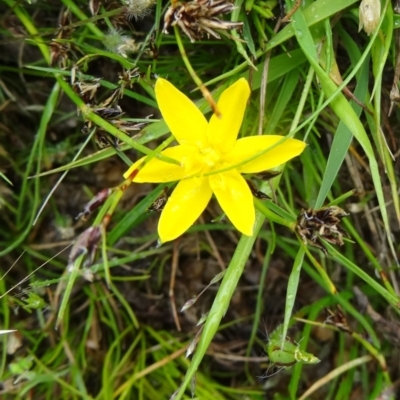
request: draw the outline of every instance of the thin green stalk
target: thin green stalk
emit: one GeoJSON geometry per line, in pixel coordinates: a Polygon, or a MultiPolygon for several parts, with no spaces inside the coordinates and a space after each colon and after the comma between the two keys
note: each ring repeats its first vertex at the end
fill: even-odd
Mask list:
{"type": "Polygon", "coordinates": [[[339,252],[330,244],[324,240],[324,245],[325,245],[329,253],[332,257],[346,268],[351,271],[358,276],[390,303],[394,308],[394,309],[398,309],[400,298],[387,290],[377,282],[369,275],[363,270],[355,264],[349,260],[339,252]]]}
{"type": "Polygon", "coordinates": [[[369,247],[365,242],[353,225],[346,219],[343,221],[347,231],[360,247],[367,258],[374,268],[378,271],[381,278],[386,288],[392,295],[396,295],[396,292],[390,282],[387,278],[385,270],[377,259],[374,255],[369,247]]]}
{"type": "Polygon", "coordinates": [[[255,241],[260,230],[264,222],[265,218],[260,212],[256,211],[256,217],[253,235],[250,237],[242,235],[229,265],[227,269],[204,326],[197,348],[181,386],[177,392],[174,400],[181,399],[187,387],[190,383],[200,364],[212,340],[218,329],[222,319],[226,312],[230,302],[251,252],[255,241]]]}
{"type": "MultiPolygon", "coordinates": [[[[69,171],[70,170],[67,170],[63,172],[63,173],[54,185],[39,209],[36,216],[33,221],[32,225],[35,225],[42,212],[50,199],[52,195],[61,183],[69,171]]],[[[94,133],[94,129],[88,136],[83,144],[79,149],[73,158],[72,161],[73,162],[77,160],[91,139],[94,133]]]]}
{"type": "MultiPolygon", "coordinates": [[[[59,83],[61,87],[68,96],[77,106],[80,110],[84,116],[86,118],[94,123],[123,142],[130,145],[133,148],[147,155],[154,155],[154,152],[146,147],[140,144],[136,141],[123,132],[118,129],[113,125],[102,118],[91,110],[83,101],[73,90],[68,83],[63,80],[61,76],[57,75],[56,74],[56,78],[59,83]]],[[[179,165],[178,161],[168,157],[158,154],[156,157],[163,161],[179,165]]]]}
{"type": "MultiPolygon", "coordinates": [[[[76,259],[72,265],[71,264],[63,274],[68,275],[68,280],[64,291],[63,292],[62,300],[60,306],[57,316],[55,327],[57,330],[64,318],[65,313],[72,290],[77,277],[78,277],[80,268],[83,261],[84,255],[82,255],[76,259]]],[[[65,283],[62,282],[58,285],[60,285],[61,291],[65,283]]]]}
{"type": "MultiPolygon", "coordinates": [[[[275,247],[275,236],[271,234],[271,238],[270,242],[267,242],[267,249],[265,254],[260,276],[258,289],[257,294],[256,308],[253,321],[251,334],[249,340],[247,347],[246,353],[246,357],[250,357],[258,329],[260,324],[261,316],[263,312],[264,308],[263,301],[264,291],[266,284],[266,278],[269,265],[271,260],[272,252],[275,247]]],[[[247,375],[250,375],[249,367],[249,363],[246,363],[245,366],[247,375]]]]}
{"type": "Polygon", "coordinates": [[[94,24],[90,22],[88,22],[89,18],[84,14],[80,7],[77,6],[73,0],[61,0],[70,11],[81,20],[86,22],[85,26],[87,26],[90,31],[96,36],[100,39],[104,37],[104,35],[102,31],[94,24]]]}
{"type": "MultiPolygon", "coordinates": [[[[309,27],[313,26],[335,15],[346,8],[357,2],[359,0],[334,0],[336,1],[317,0],[304,10],[304,15],[309,27]]],[[[289,24],[283,29],[268,42],[265,48],[257,51],[256,56],[257,59],[267,52],[287,41],[295,35],[295,31],[293,24],[289,24]]],[[[205,85],[210,85],[226,79],[239,73],[248,68],[248,63],[246,61],[226,73],[220,75],[206,82],[205,85]]],[[[348,80],[346,78],[346,83],[343,87],[348,84],[348,80]]]]}
{"type": "MultiPolygon", "coordinates": [[[[241,39],[237,31],[238,30],[233,29],[232,31],[231,29],[231,35],[234,39],[234,42],[236,46],[237,52],[243,56],[243,57],[251,67],[255,70],[257,70],[257,69],[249,57],[245,49],[241,39]]],[[[235,0],[235,8],[232,13],[231,16],[231,21],[233,22],[237,22],[239,17],[239,15],[242,9],[242,5],[244,0],[235,0]]]]}
{"type": "Polygon", "coordinates": [[[176,41],[183,61],[189,73],[196,84],[200,90],[204,97],[211,107],[214,113],[218,116],[220,116],[220,112],[219,112],[216,104],[211,94],[197,74],[190,63],[185,50],[180,33],[178,26],[174,25],[174,30],[176,41]]]}
{"type": "Polygon", "coordinates": [[[302,267],[305,251],[305,247],[303,244],[299,249],[293,264],[292,271],[289,277],[289,280],[287,286],[287,291],[285,305],[285,309],[284,322],[282,326],[281,349],[283,348],[287,337],[287,332],[292,314],[293,310],[300,278],[300,274],[302,267]]]}
{"type": "Polygon", "coordinates": [[[257,210],[263,214],[267,219],[278,224],[292,229],[293,227],[293,222],[278,215],[272,211],[261,201],[255,198],[254,201],[255,206],[257,210]]]}
{"type": "MultiPolygon", "coordinates": [[[[281,348],[283,348],[292,314],[300,277],[305,250],[303,244],[299,249],[293,264],[292,271],[289,277],[289,281],[287,287],[285,306],[284,322],[282,326],[282,335],[281,348]]],[[[309,70],[308,78],[303,89],[302,95],[290,128],[289,133],[290,134],[294,135],[298,124],[302,115],[311,86],[311,73],[309,70]]]]}
{"type": "MultiPolygon", "coordinates": [[[[1,303],[2,313],[2,320],[1,329],[9,329],[10,317],[11,310],[6,297],[1,303]]],[[[1,356],[0,372],[0,376],[4,376],[4,372],[6,367],[7,360],[7,356],[8,356],[6,351],[2,351],[1,356]]],[[[1,276],[0,283],[0,292],[2,295],[6,292],[5,281],[1,276]]],[[[6,350],[8,340],[6,335],[2,335],[1,338],[2,348],[6,350]]]]}
{"type": "Polygon", "coordinates": [[[50,64],[50,54],[49,49],[46,43],[44,43],[41,39],[35,40],[40,36],[38,32],[29,15],[25,11],[25,10],[18,5],[15,1],[11,0],[4,0],[7,4],[12,10],[32,37],[35,43],[41,52],[43,57],[48,64],[50,64]]]}
{"type": "Polygon", "coordinates": [[[21,227],[22,221],[21,217],[25,218],[28,212],[29,217],[24,229],[10,245],[0,252],[0,257],[8,253],[20,245],[25,239],[31,230],[32,224],[34,220],[39,201],[40,191],[40,177],[35,178],[33,185],[33,202],[32,202],[29,210],[26,209],[26,200],[29,196],[28,181],[29,176],[34,163],[36,160],[36,175],[40,174],[42,158],[41,154],[44,143],[46,132],[51,118],[54,112],[60,93],[60,88],[58,84],[55,84],[46,104],[44,108],[38,131],[35,138],[23,178],[17,213],[17,226],[21,227]]]}

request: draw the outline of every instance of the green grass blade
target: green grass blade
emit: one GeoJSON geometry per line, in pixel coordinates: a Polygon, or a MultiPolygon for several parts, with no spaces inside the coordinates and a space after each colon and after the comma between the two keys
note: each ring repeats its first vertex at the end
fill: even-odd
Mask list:
{"type": "Polygon", "coordinates": [[[333,258],[346,268],[355,274],[361,279],[365,281],[368,285],[376,291],[397,310],[400,298],[394,294],[391,293],[378,283],[368,274],[362,269],[339,252],[330,244],[324,240],[325,247],[326,246],[329,253],[333,258]]]}
{"type": "Polygon", "coordinates": [[[28,178],[31,173],[34,164],[36,161],[36,175],[40,174],[42,158],[42,149],[44,145],[47,130],[57,104],[60,93],[60,86],[55,84],[44,108],[40,122],[39,128],[33,145],[22,181],[22,186],[20,190],[17,218],[16,225],[21,231],[16,239],[7,247],[0,251],[0,257],[6,254],[21,244],[30,232],[40,200],[40,182],[39,178],[35,178],[32,187],[33,193],[31,193],[31,186],[28,178]],[[29,199],[30,209],[27,210],[26,205],[29,199]]]}
{"type": "MultiPolygon", "coordinates": [[[[71,264],[65,272],[69,276],[66,285],[65,290],[63,294],[62,299],[57,316],[55,327],[58,328],[62,322],[64,318],[65,311],[66,311],[70,296],[75,282],[79,274],[79,271],[85,255],[81,255],[72,265],[71,264]]],[[[61,282],[60,285],[64,286],[64,282],[61,282]]]]}
{"type": "MultiPolygon", "coordinates": [[[[352,133],[342,120],[340,122],[334,136],[322,182],[314,208],[317,209],[322,207],[342,164],[344,160],[353,138],[352,133]]],[[[354,92],[355,97],[362,100],[366,98],[368,86],[369,66],[368,59],[364,64],[358,79],[356,88],[354,92]]],[[[362,108],[352,101],[351,105],[357,117],[361,115],[362,108]]]]}
{"type": "Polygon", "coordinates": [[[300,278],[300,273],[301,271],[305,253],[304,244],[299,249],[293,264],[292,271],[290,275],[287,287],[287,291],[285,305],[285,309],[284,322],[282,328],[281,348],[283,348],[286,338],[288,329],[293,310],[300,278]]]}
{"type": "Polygon", "coordinates": [[[146,212],[150,206],[161,194],[165,186],[172,186],[171,184],[167,185],[163,184],[164,185],[159,185],[154,189],[132,209],[128,212],[126,214],[107,235],[107,239],[108,243],[112,246],[113,245],[139,222],[146,218],[146,212]]]}
{"type": "Polygon", "coordinates": [[[317,74],[323,91],[328,98],[333,97],[330,103],[332,109],[343,123],[345,124],[360,144],[368,158],[371,173],[388,241],[393,256],[397,262],[396,252],[393,244],[388,216],[378,164],[369,138],[362,124],[358,118],[354,110],[335,84],[324,70],[319,65],[315,50],[313,39],[301,10],[298,10],[293,20],[297,39],[307,58],[317,74]]]}
{"type": "Polygon", "coordinates": [[[200,364],[213,338],[217,331],[221,321],[226,312],[233,294],[236,288],[255,241],[263,223],[265,218],[258,210],[256,213],[256,219],[253,236],[249,237],[242,235],[223,279],[205,323],[203,331],[195,353],[186,374],[181,386],[174,400],[181,399],[187,387],[190,383],[200,364]]]}
{"type": "Polygon", "coordinates": [[[44,59],[50,65],[50,54],[49,49],[46,43],[44,43],[37,30],[35,25],[30,16],[23,7],[19,7],[18,2],[11,0],[4,0],[5,2],[12,10],[32,37],[33,41],[37,46],[41,52],[44,59]]]}
{"type": "Polygon", "coordinates": [[[396,213],[397,219],[400,223],[400,206],[398,193],[397,178],[393,163],[394,158],[391,153],[382,128],[382,111],[384,108],[382,105],[382,94],[383,72],[384,68],[387,63],[393,37],[393,10],[390,2],[386,2],[386,13],[383,9],[384,17],[381,27],[383,33],[378,35],[372,48],[373,73],[375,79],[371,97],[374,103],[374,123],[370,124],[372,134],[382,161],[390,184],[394,209],[396,213]]]}

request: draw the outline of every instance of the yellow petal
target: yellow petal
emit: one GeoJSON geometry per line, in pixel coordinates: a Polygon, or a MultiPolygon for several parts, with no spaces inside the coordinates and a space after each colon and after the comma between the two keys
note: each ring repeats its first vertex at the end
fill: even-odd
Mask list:
{"type": "MultiPolygon", "coordinates": [[[[160,154],[170,157],[180,162],[180,165],[169,163],[161,160],[155,157],[148,162],[138,173],[132,181],[140,183],[149,182],[168,182],[180,180],[187,176],[195,174],[199,172],[203,165],[200,161],[199,156],[198,147],[187,145],[179,145],[165,149],[160,154]]],[[[135,171],[145,158],[144,156],[133,164],[124,175],[125,180],[135,171]]]]}
{"type": "Polygon", "coordinates": [[[250,89],[247,82],[243,77],[229,87],[222,93],[217,105],[218,108],[221,113],[220,118],[213,114],[210,120],[207,133],[208,140],[214,147],[224,153],[230,152],[237,138],[243,119],[246,106],[250,93],[250,89]]]}
{"type": "Polygon", "coordinates": [[[204,147],[207,143],[206,132],[208,124],[204,116],[201,112],[191,100],[168,81],[159,77],[156,82],[155,89],[156,98],[162,115],[171,132],[180,144],[191,144],[200,147],[204,147]]]}
{"type": "Polygon", "coordinates": [[[209,183],[208,178],[193,178],[180,181],[173,192],[171,196],[168,200],[164,209],[161,215],[158,227],[158,231],[161,242],[171,241],[184,233],[197,219],[206,207],[212,195],[212,192],[209,183]]]}
{"type": "MultiPolygon", "coordinates": [[[[237,170],[242,173],[256,173],[276,167],[301,154],[306,145],[304,142],[294,139],[288,139],[264,154],[249,162],[238,167],[237,170]]],[[[266,135],[264,136],[253,136],[244,138],[237,140],[231,152],[225,156],[225,161],[226,163],[235,165],[255,155],[261,151],[270,147],[282,140],[283,136],[273,135],[266,135]]]]}
{"type": "Polygon", "coordinates": [[[215,195],[221,207],[236,228],[245,235],[251,236],[253,232],[253,227],[255,219],[255,212],[252,193],[243,177],[235,170],[209,176],[210,184],[211,188],[215,195]]]}

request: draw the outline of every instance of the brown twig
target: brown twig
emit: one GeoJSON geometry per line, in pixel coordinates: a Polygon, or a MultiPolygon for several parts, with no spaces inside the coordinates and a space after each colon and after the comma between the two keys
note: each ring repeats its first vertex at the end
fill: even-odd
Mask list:
{"type": "Polygon", "coordinates": [[[292,8],[281,21],[281,23],[285,23],[289,21],[289,20],[298,9],[299,8],[301,4],[301,0],[296,0],[296,1],[293,7],[292,8]]]}
{"type": "MultiPolygon", "coordinates": [[[[207,239],[213,252],[213,254],[218,263],[221,268],[222,271],[226,269],[226,265],[222,258],[218,249],[209,231],[207,230],[206,229],[205,234],[207,239]]],[[[204,219],[201,215],[200,220],[201,221],[199,222],[204,223],[204,219]]]]}

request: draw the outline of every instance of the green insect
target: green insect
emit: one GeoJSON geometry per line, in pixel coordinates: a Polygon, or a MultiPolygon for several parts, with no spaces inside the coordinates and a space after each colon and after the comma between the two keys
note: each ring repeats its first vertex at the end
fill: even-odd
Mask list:
{"type": "Polygon", "coordinates": [[[270,334],[268,343],[266,347],[269,359],[274,364],[279,367],[288,368],[299,362],[303,362],[305,364],[315,364],[320,362],[320,360],[312,354],[301,350],[298,343],[288,337],[284,341],[282,347],[282,325],[280,325],[270,334]]]}

